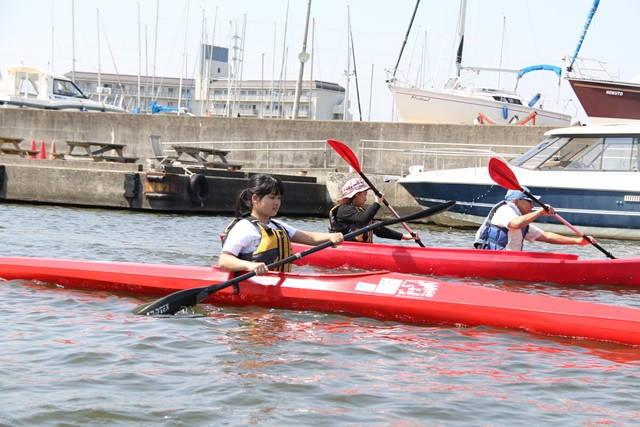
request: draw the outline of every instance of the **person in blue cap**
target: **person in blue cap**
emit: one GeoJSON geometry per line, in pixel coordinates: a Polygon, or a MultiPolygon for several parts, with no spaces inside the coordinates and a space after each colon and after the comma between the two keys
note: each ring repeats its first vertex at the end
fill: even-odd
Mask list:
{"type": "MultiPolygon", "coordinates": [[[[586,245],[590,243],[581,237],[570,237],[543,230],[532,224],[536,219],[542,216],[554,215],[555,211],[550,205],[546,205],[549,210],[541,209],[533,210],[533,202],[524,192],[516,190],[509,190],[506,194],[504,200],[494,206],[482,225],[477,231],[474,246],[479,249],[522,251],[525,240],[530,242],[534,241],[565,245],[586,245]]],[[[521,188],[530,193],[527,187],[521,188]]],[[[534,196],[537,200],[541,196],[534,196]]],[[[591,236],[586,236],[595,241],[591,236]]]]}

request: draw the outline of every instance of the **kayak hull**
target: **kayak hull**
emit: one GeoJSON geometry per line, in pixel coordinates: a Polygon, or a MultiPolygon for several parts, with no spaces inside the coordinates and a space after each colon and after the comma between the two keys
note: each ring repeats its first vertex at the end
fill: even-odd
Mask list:
{"type": "MultiPolygon", "coordinates": [[[[297,264],[322,266],[328,268],[356,268],[368,270],[386,270],[404,273],[453,277],[470,277],[581,285],[619,285],[640,286],[640,258],[610,259],[579,259],[578,255],[535,252],[521,252],[447,248],[423,248],[416,246],[404,246],[384,244],[370,244],[351,242],[345,242],[338,247],[316,252],[296,261],[297,264]]],[[[294,252],[300,252],[310,247],[293,243],[294,252]]]]}
{"type": "MultiPolygon", "coordinates": [[[[231,286],[213,294],[202,303],[347,313],[383,320],[418,324],[468,326],[485,326],[517,329],[545,335],[582,338],[640,346],[640,310],[636,309],[534,295],[503,291],[487,287],[467,285],[393,272],[376,271],[359,273],[314,275],[293,273],[272,273],[240,282],[238,295],[231,286]]],[[[206,267],[19,257],[0,257],[0,277],[9,280],[20,279],[59,284],[64,287],[133,293],[139,295],[162,296],[181,290],[224,282],[232,277],[229,273],[214,267],[206,267]]]]}

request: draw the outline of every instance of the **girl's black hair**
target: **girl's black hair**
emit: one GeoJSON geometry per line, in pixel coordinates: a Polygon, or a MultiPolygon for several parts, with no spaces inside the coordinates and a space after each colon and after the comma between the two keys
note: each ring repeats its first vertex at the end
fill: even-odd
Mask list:
{"type": "Polygon", "coordinates": [[[266,174],[256,174],[251,176],[246,188],[240,193],[235,202],[234,209],[234,214],[236,218],[250,215],[253,207],[251,199],[254,194],[260,199],[267,195],[284,195],[284,185],[280,179],[266,174]]]}

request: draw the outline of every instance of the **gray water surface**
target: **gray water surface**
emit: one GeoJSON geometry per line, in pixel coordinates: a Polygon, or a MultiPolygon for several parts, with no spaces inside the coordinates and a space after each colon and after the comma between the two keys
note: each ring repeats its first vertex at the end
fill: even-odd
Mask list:
{"type": "MultiPolygon", "coordinates": [[[[0,425],[34,426],[100,425],[119,426],[284,425],[413,426],[637,425],[640,414],[636,393],[640,388],[640,348],[564,338],[552,338],[495,328],[459,328],[443,326],[415,326],[336,314],[248,308],[201,306],[208,315],[200,317],[147,318],[131,314],[143,300],[130,295],[64,289],[54,284],[9,281],[0,283],[1,319],[0,350],[0,425]]],[[[227,217],[147,214],[116,211],[0,204],[0,255],[49,257],[196,265],[215,265],[220,247],[219,234],[231,219],[227,217]]],[[[563,286],[501,282],[489,284],[515,291],[537,293],[639,308],[638,290],[630,288],[563,286]]],[[[428,246],[469,247],[474,232],[413,225],[428,246]]],[[[640,242],[599,241],[617,257],[638,256],[640,242]]],[[[529,249],[577,253],[586,258],[603,258],[595,248],[533,245],[529,249]]],[[[325,231],[326,222],[318,219],[285,219],[293,225],[308,230],[325,231]]],[[[468,279],[458,279],[466,283],[488,284],[468,279]]]]}

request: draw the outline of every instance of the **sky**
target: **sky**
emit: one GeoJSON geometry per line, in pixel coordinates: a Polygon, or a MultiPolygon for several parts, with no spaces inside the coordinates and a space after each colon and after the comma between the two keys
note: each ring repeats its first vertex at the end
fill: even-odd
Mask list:
{"type": "MultiPolygon", "coordinates": [[[[75,57],[75,71],[152,75],[191,78],[195,68],[198,46],[203,37],[219,46],[229,47],[234,33],[244,38],[243,79],[297,79],[300,63],[297,56],[302,50],[306,13],[309,0],[75,0],[0,0],[0,68],[20,64],[38,67],[56,74],[72,72],[75,57]]],[[[385,82],[398,60],[416,4],[416,0],[311,0],[311,15],[306,51],[314,56],[305,65],[304,78],[334,82],[349,88],[353,120],[378,121],[400,121],[385,82]],[[352,34],[354,61],[348,61],[348,32],[352,34]]],[[[567,67],[566,57],[574,53],[594,0],[468,0],[463,66],[517,69],[532,65],[545,64],[567,67]]],[[[457,0],[421,0],[396,73],[397,81],[438,89],[454,72],[454,51],[459,4],[457,0]]],[[[640,6],[639,0],[602,0],[578,56],[603,62],[609,74],[618,79],[627,81],[640,75],[640,33],[637,29],[640,6]]],[[[561,81],[551,72],[528,73],[519,83],[518,90],[526,100],[542,91],[545,108],[564,112],[583,122],[588,120],[567,82],[561,81]]],[[[513,79],[504,74],[492,75],[483,84],[513,88],[513,79]]]]}

